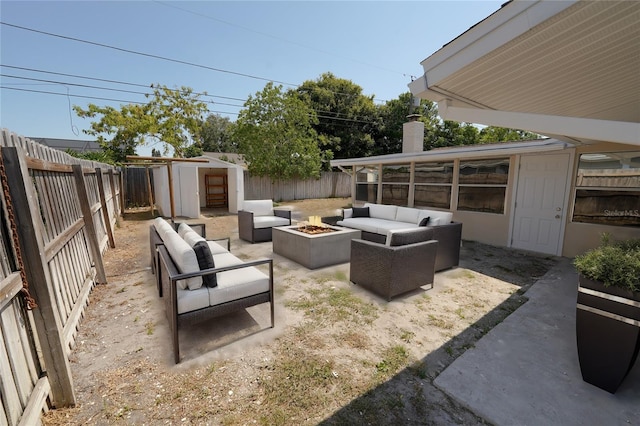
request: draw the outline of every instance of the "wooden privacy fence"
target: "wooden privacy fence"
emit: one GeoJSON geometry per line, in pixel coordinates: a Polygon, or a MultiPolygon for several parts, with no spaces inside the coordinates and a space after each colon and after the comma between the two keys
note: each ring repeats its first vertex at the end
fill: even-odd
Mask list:
{"type": "Polygon", "coordinates": [[[1,211],[0,232],[0,424],[38,424],[42,412],[54,407],[75,405],[75,394],[69,363],[69,356],[80,320],[94,283],[107,283],[101,256],[108,246],[115,247],[112,231],[122,211],[121,171],[108,165],[74,158],[64,153],[41,145],[3,129],[0,150],[1,211]]]}
{"type": "Polygon", "coordinates": [[[273,182],[269,177],[252,177],[245,170],[244,177],[244,196],[246,200],[259,199],[272,199],[278,201],[284,201],[304,199],[311,199],[341,197],[351,197],[351,179],[350,175],[340,172],[322,172],[320,179],[297,180],[277,181],[273,182]]]}
{"type": "Polygon", "coordinates": [[[149,206],[153,196],[153,167],[128,166],[123,169],[124,194],[124,208],[128,208],[149,206]],[[148,186],[150,182],[151,187],[148,186]]]}

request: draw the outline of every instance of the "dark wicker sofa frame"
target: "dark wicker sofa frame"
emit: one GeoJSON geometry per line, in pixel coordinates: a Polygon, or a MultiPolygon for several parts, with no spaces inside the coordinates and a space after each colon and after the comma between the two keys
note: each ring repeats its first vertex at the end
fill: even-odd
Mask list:
{"type": "Polygon", "coordinates": [[[396,296],[403,294],[429,284],[433,287],[436,255],[439,244],[437,240],[431,240],[396,246],[390,246],[360,239],[352,239],[351,246],[350,281],[390,301],[396,296]]]}
{"type": "MultiPolygon", "coordinates": [[[[254,228],[254,223],[253,219],[254,215],[252,211],[239,210],[238,213],[239,239],[253,243],[272,241],[272,227],[262,228],[254,228]]],[[[291,225],[291,210],[282,210],[274,209],[274,216],[285,218],[289,220],[289,225],[291,225]]]]}
{"type": "MultiPolygon", "coordinates": [[[[459,265],[461,237],[462,231],[462,223],[458,222],[452,222],[445,225],[430,226],[426,227],[433,232],[428,239],[433,239],[439,241],[435,267],[435,272],[455,267],[459,265]]],[[[386,243],[386,235],[362,231],[361,234],[363,240],[375,242],[382,244],[386,243]]]]}
{"type": "Polygon", "coordinates": [[[179,328],[220,316],[256,305],[269,302],[270,306],[270,328],[274,328],[274,298],[273,259],[265,259],[247,262],[238,265],[202,270],[198,272],[182,274],[180,273],[164,245],[159,245],[158,250],[159,263],[158,271],[161,278],[163,291],[165,303],[165,310],[172,336],[174,359],[176,364],[180,362],[179,341],[179,328]],[[269,290],[265,292],[213,306],[179,314],[177,306],[177,281],[193,277],[232,270],[258,266],[268,264],[269,268],[269,290]]]}

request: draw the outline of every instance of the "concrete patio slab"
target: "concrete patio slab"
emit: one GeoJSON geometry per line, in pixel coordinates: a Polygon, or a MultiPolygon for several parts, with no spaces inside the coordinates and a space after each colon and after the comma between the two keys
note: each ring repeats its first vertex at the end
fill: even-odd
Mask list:
{"type": "Polygon", "coordinates": [[[525,294],[530,300],[498,325],[440,374],[435,383],[438,387],[483,418],[497,425],[617,425],[640,424],[640,363],[637,363],[616,393],[611,394],[583,381],[579,368],[575,336],[575,305],[577,286],[577,275],[569,259],[562,259],[559,264],[529,289],[525,294]]]}

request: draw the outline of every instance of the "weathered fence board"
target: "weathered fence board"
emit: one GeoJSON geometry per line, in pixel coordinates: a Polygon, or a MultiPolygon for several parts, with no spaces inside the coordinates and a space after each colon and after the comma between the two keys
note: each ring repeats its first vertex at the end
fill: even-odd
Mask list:
{"type": "Polygon", "coordinates": [[[272,199],[278,201],[286,201],[304,199],[312,199],[338,197],[351,197],[351,177],[345,173],[339,172],[322,172],[319,179],[296,180],[282,181],[273,181],[267,177],[262,177],[250,176],[248,172],[245,172],[244,179],[244,185],[245,199],[272,199]]]}
{"type": "Polygon", "coordinates": [[[108,244],[114,245],[111,229],[116,224],[122,208],[122,173],[109,165],[74,158],[64,153],[41,145],[2,129],[0,164],[1,198],[6,209],[0,209],[0,385],[0,425],[35,424],[49,407],[71,405],[76,401],[68,357],[91,291],[96,283],[107,283],[101,256],[108,244]],[[26,283],[37,306],[30,312],[24,290],[26,283]]]}

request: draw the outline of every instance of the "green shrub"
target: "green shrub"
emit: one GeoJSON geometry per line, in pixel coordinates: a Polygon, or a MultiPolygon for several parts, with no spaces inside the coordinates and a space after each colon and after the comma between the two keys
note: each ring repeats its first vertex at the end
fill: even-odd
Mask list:
{"type": "Polygon", "coordinates": [[[574,260],[574,265],[580,274],[590,279],[602,282],[605,287],[612,286],[636,292],[640,291],[640,239],[634,239],[611,243],[607,234],[602,237],[602,244],[598,247],[578,256],[574,260]]]}

